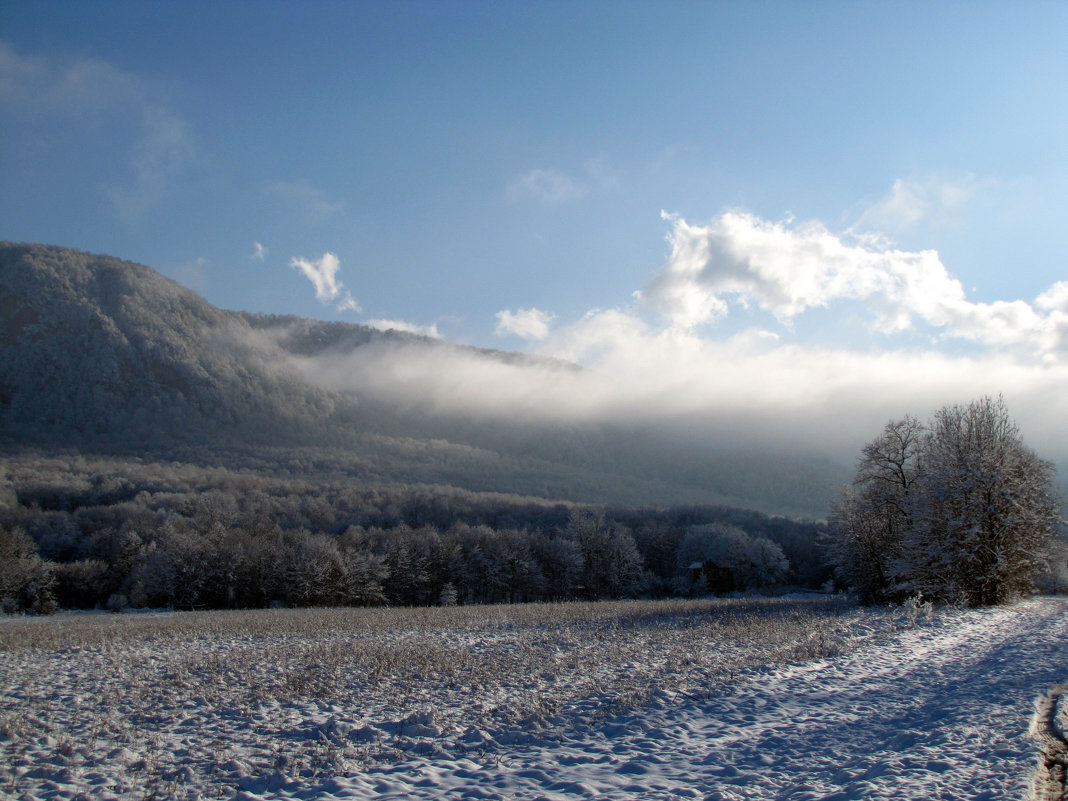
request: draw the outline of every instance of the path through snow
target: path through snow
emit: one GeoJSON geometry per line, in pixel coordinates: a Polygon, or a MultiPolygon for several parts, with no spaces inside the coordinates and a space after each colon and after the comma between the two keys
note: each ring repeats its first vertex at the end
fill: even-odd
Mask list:
{"type": "Polygon", "coordinates": [[[271,788],[248,785],[249,796],[402,799],[629,799],[777,799],[839,801],[847,799],[1028,799],[1039,747],[1029,732],[1036,697],[1068,678],[1068,599],[1046,598],[1009,608],[942,613],[938,625],[902,632],[881,643],[837,659],[751,671],[739,676],[716,697],[688,704],[662,703],[590,728],[567,731],[559,742],[495,747],[476,759],[413,758],[312,789],[291,784],[271,788]]]}

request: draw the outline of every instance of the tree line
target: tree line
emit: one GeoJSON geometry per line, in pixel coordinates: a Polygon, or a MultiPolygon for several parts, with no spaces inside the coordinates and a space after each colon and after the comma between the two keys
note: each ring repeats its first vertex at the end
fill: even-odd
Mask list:
{"type": "Polygon", "coordinates": [[[344,480],[297,479],[190,465],[76,458],[9,460],[7,481],[0,480],[0,595],[9,609],[46,612],[54,608],[140,607],[233,608],[285,605],[464,604],[653,596],[706,591],[687,570],[694,557],[694,537],[704,543],[701,558],[716,559],[737,576],[736,589],[788,584],[817,587],[830,575],[816,554],[815,539],[823,527],[726,507],[702,506],[659,508],[596,507],[435,486],[370,486],[344,480]]]}

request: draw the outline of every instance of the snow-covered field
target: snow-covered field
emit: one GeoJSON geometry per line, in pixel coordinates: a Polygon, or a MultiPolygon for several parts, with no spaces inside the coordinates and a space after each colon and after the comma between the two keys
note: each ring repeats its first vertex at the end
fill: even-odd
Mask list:
{"type": "Polygon", "coordinates": [[[0,798],[56,798],[681,799],[1029,799],[1041,746],[1035,735],[1036,702],[1068,676],[1068,599],[1041,598],[1009,608],[966,611],[861,610],[824,600],[644,602],[400,610],[290,610],[7,618],[0,623],[0,798]]]}

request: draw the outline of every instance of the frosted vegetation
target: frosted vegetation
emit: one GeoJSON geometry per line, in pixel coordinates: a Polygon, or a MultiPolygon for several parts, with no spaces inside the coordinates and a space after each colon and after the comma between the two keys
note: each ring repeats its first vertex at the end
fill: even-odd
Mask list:
{"type": "Polygon", "coordinates": [[[408,609],[338,609],[120,615],[93,614],[9,619],[0,624],[0,790],[15,797],[54,781],[74,792],[90,790],[117,798],[176,797],[190,788],[211,796],[283,775],[309,786],[410,757],[493,759],[502,745],[548,740],[574,726],[588,726],[648,705],[686,702],[720,692],[741,671],[752,666],[838,655],[856,649],[876,635],[917,622],[917,613],[866,611],[828,600],[676,600],[408,609]]]}
{"type": "Polygon", "coordinates": [[[127,607],[223,608],[286,605],[461,604],[695,594],[709,589],[703,577],[688,569],[697,555],[680,545],[687,535],[734,572],[737,591],[786,586],[819,587],[830,576],[814,543],[823,526],[722,507],[604,508],[439,487],[369,485],[349,480],[258,474],[187,465],[111,460],[25,458],[8,460],[0,497],[0,595],[12,610],[48,611],[57,604],[62,608],[127,607]]]}
{"type": "Polygon", "coordinates": [[[1047,798],[1045,763],[1064,715],[1054,693],[1068,663],[1068,609],[1065,599],[1045,598],[1014,606],[957,611],[914,602],[901,607],[858,607],[827,599],[630,601],[409,609],[311,609],[123,614],[88,613],[0,618],[0,794],[14,798],[185,799],[377,798],[394,801],[476,798],[492,801],[572,798],[741,801],[748,798],[1047,798]]]}
{"type": "Polygon", "coordinates": [[[1060,500],[1054,486],[1055,467],[1027,447],[1003,400],[986,397],[968,404],[942,407],[926,425],[911,416],[889,422],[880,435],[863,449],[854,481],[835,510],[826,543],[840,578],[867,602],[883,601],[917,594],[962,605],[981,606],[1013,601],[1032,591],[1036,577],[1042,574],[1046,589],[1059,590],[1068,576],[1063,525],[1058,538],[1060,500]]]}

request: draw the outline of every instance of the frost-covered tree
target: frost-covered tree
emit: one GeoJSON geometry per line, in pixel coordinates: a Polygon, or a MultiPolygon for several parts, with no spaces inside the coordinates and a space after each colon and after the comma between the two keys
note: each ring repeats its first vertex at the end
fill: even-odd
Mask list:
{"type": "Polygon", "coordinates": [[[780,546],[763,536],[752,536],[740,527],[724,523],[712,523],[691,527],[679,544],[677,551],[677,564],[683,576],[680,588],[687,592],[694,588],[685,585],[688,579],[686,572],[693,564],[704,564],[710,562],[721,568],[729,569],[738,588],[756,588],[767,587],[784,581],[789,574],[790,564],[780,546]]]}
{"type": "Polygon", "coordinates": [[[336,539],[327,535],[298,530],[287,534],[286,583],[285,587],[288,603],[297,606],[339,606],[347,604],[350,599],[350,587],[346,561],[338,549],[336,539]]]}
{"type": "Polygon", "coordinates": [[[53,593],[54,579],[50,565],[42,560],[32,539],[20,528],[8,529],[0,526],[0,607],[5,611],[30,611],[40,614],[50,614],[57,609],[53,593]]]}
{"type": "Polygon", "coordinates": [[[1054,467],[1026,447],[1002,399],[985,397],[969,404],[942,407],[925,427],[910,418],[888,424],[879,438],[866,446],[859,461],[856,478],[836,510],[826,543],[840,578],[870,602],[916,593],[972,606],[1000,604],[1031,590],[1058,523],[1058,502],[1053,487],[1054,467]]]}
{"type": "Polygon", "coordinates": [[[987,397],[969,404],[943,407],[935,414],[923,447],[917,497],[913,505],[915,518],[904,534],[899,580],[908,589],[976,606],[1003,603],[1030,591],[1056,528],[1059,506],[1053,487],[1054,466],[1026,447],[1002,400],[987,397]]]}
{"type": "Polygon", "coordinates": [[[584,563],[582,549],[576,541],[563,535],[554,536],[540,531],[533,539],[532,548],[545,576],[544,594],[546,599],[556,601],[572,598],[577,587],[581,584],[584,563]]]}
{"type": "Polygon", "coordinates": [[[888,422],[879,437],[865,446],[859,459],[855,478],[832,511],[831,524],[825,544],[840,580],[854,589],[865,603],[885,600],[894,594],[894,572],[900,557],[904,535],[912,520],[914,497],[913,488],[919,476],[919,458],[925,431],[924,426],[910,415],[900,420],[888,422]]]}
{"type": "Polygon", "coordinates": [[[631,533],[619,527],[612,526],[606,522],[604,515],[587,510],[576,510],[571,515],[566,534],[579,545],[583,558],[582,583],[582,594],[590,599],[615,598],[631,594],[638,590],[643,577],[644,564],[631,533]]]}

